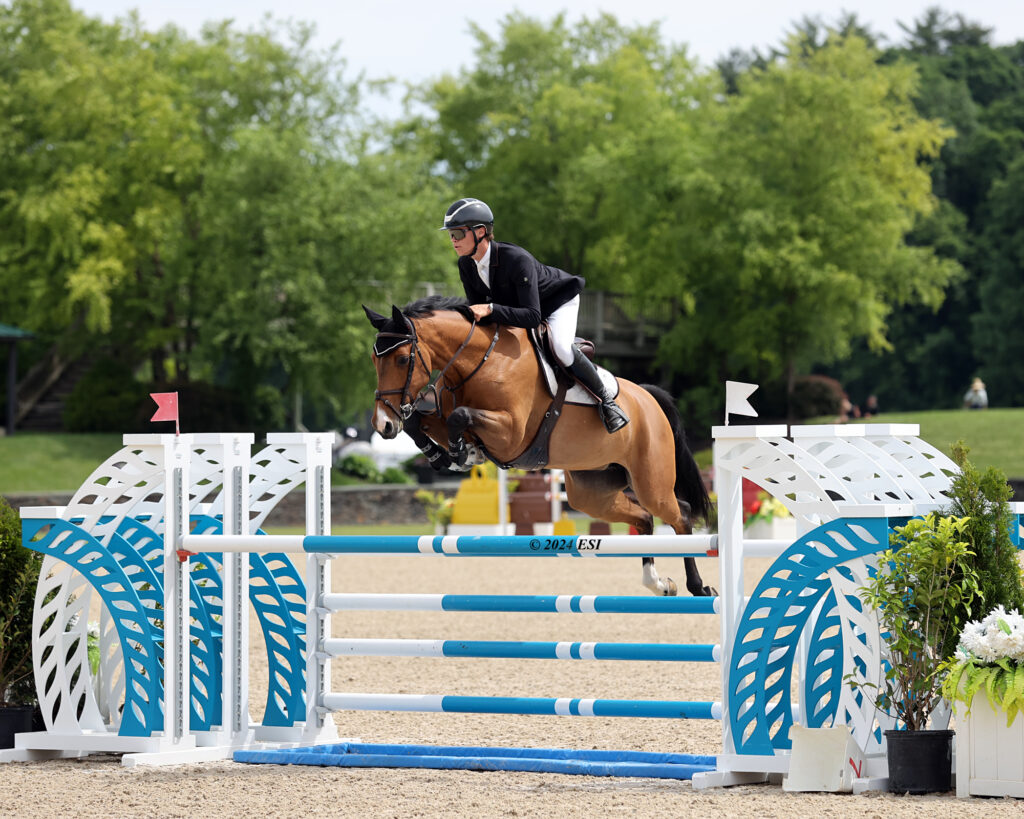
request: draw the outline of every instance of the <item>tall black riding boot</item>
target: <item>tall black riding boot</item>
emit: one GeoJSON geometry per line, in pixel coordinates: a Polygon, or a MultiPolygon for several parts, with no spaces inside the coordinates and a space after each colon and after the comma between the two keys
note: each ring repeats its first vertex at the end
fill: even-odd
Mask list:
{"type": "Polygon", "coordinates": [[[578,348],[573,346],[574,359],[572,365],[568,369],[569,373],[578,380],[581,385],[595,396],[599,401],[598,409],[602,420],[609,433],[614,433],[626,425],[630,420],[616,403],[604,384],[596,367],[578,348]]]}

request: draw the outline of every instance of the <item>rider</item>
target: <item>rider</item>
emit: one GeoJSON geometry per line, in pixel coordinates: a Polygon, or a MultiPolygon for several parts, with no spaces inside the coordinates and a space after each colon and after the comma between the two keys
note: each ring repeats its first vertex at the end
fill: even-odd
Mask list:
{"type": "Polygon", "coordinates": [[[522,247],[493,240],[493,213],[484,202],[471,198],[461,198],[448,207],[441,229],[449,232],[453,247],[458,255],[458,270],[473,314],[479,320],[487,319],[503,325],[533,328],[546,321],[551,346],[557,359],[577,381],[598,399],[600,415],[608,432],[613,433],[625,426],[629,419],[614,400],[613,395],[603,382],[596,367],[574,344],[581,291],[586,283],[583,278],[539,262],[522,247]]]}

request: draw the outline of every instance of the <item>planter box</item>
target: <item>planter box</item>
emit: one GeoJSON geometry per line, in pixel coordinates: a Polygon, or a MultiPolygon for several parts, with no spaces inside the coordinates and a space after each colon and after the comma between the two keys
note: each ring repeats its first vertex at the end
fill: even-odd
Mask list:
{"type": "Polygon", "coordinates": [[[981,796],[1008,796],[1024,798],[1024,715],[1019,714],[1010,727],[1006,725],[1006,714],[993,708],[983,690],[974,696],[970,714],[963,703],[955,703],[957,747],[956,756],[956,791],[958,797],[981,796]]]}
{"type": "Polygon", "coordinates": [[[759,520],[744,528],[743,535],[744,539],[763,539],[796,541],[796,519],[792,517],[775,517],[770,521],[759,520]]]}

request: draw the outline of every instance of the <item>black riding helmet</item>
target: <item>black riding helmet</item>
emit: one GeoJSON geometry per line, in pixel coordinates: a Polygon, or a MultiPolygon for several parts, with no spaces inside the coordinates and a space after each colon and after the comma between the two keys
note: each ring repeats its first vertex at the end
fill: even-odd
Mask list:
{"type": "Polygon", "coordinates": [[[493,215],[490,208],[482,201],[472,198],[462,198],[453,203],[447,210],[441,230],[449,230],[461,228],[468,229],[472,232],[474,242],[473,248],[467,255],[475,255],[480,245],[481,239],[476,235],[475,228],[481,226],[485,228],[485,238],[489,238],[493,232],[493,215]]]}
{"type": "Polygon", "coordinates": [[[454,228],[474,228],[478,226],[486,226],[490,230],[493,226],[494,218],[491,210],[486,203],[474,198],[463,198],[454,202],[448,209],[444,218],[444,225],[438,230],[448,230],[454,228]]]}

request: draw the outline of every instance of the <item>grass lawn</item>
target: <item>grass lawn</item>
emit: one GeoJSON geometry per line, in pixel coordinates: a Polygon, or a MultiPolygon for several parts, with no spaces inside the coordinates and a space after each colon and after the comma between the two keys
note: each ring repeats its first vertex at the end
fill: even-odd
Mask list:
{"type": "Polygon", "coordinates": [[[980,470],[992,466],[1003,470],[1008,478],[1024,478],[1024,408],[998,408],[979,411],[956,410],[904,413],[886,413],[866,421],[859,420],[853,423],[916,423],[920,425],[921,438],[949,456],[952,444],[962,439],[970,449],[969,459],[980,470]]]}
{"type": "MultiPolygon", "coordinates": [[[[68,492],[77,489],[93,470],[120,448],[121,436],[116,434],[23,433],[10,437],[0,437],[0,494],[44,492],[68,492]]],[[[962,438],[970,448],[970,459],[979,468],[994,466],[1002,469],[1009,478],[1024,478],[1024,408],[976,411],[953,410],[907,413],[888,413],[871,419],[870,423],[920,423],[922,438],[946,454],[955,441],[962,438]]],[[[701,466],[710,464],[712,452],[708,449],[695,454],[701,466]]],[[[332,472],[332,483],[343,482],[337,472],[332,472]]],[[[830,423],[832,419],[815,419],[823,423],[830,423]]]]}

